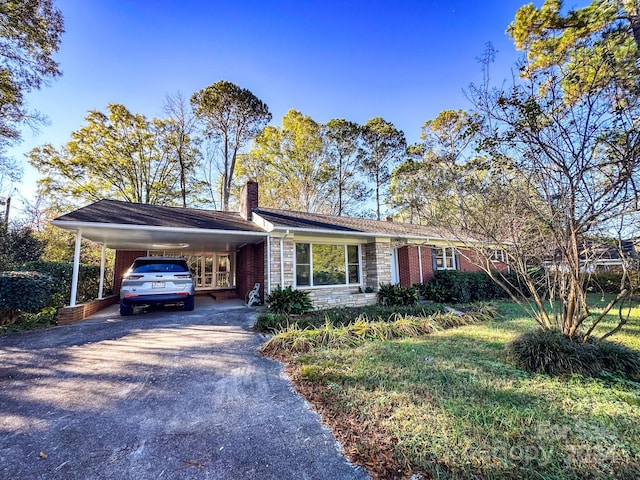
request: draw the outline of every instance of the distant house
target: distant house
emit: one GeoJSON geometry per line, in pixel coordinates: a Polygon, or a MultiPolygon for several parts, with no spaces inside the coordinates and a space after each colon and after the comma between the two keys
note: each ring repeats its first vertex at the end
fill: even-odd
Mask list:
{"type": "MultiPolygon", "coordinates": [[[[150,255],[180,255],[187,258],[196,279],[197,293],[214,293],[217,298],[242,298],[256,283],[260,284],[262,298],[278,285],[308,290],[316,308],[375,303],[375,294],[356,294],[369,288],[376,292],[380,284],[393,283],[408,286],[431,279],[435,270],[452,269],[468,271],[480,270],[470,260],[474,253],[464,249],[463,243],[435,228],[397,222],[315,214],[259,207],[257,182],[248,182],[242,192],[239,212],[231,212],[140,204],[109,200],[102,200],[59,217],[52,222],[56,226],[75,233],[77,244],[82,237],[101,244],[103,248],[115,250],[114,291],[118,292],[122,275],[136,257],[150,255]]],[[[495,258],[496,268],[507,269],[504,258],[495,258]]],[[[76,263],[80,255],[77,247],[76,263]]]]}
{"type": "MultiPolygon", "coordinates": [[[[579,254],[581,271],[585,273],[613,272],[620,271],[624,268],[630,268],[638,261],[637,240],[622,240],[616,245],[614,241],[602,242],[592,240],[581,243],[579,254]]],[[[544,261],[545,268],[563,271],[568,269],[566,265],[560,258],[554,258],[550,257],[544,261]]]]}

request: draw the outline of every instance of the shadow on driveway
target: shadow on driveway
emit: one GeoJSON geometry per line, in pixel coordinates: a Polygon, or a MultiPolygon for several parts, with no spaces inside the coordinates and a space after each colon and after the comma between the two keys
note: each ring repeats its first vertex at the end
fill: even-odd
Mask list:
{"type": "Polygon", "coordinates": [[[261,357],[256,351],[264,339],[250,330],[256,313],[239,302],[218,302],[200,297],[193,312],[157,311],[121,318],[114,306],[79,324],[0,337],[0,478],[27,479],[363,479],[368,477],[360,468],[354,468],[340,453],[332,434],[319,423],[319,417],[294,393],[279,363],[261,357]]]}

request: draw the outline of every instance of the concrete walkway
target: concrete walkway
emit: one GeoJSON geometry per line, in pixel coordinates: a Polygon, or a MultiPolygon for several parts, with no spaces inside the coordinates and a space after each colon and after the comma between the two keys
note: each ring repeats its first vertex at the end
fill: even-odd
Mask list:
{"type": "Polygon", "coordinates": [[[194,312],[154,311],[122,319],[114,306],[76,325],[0,337],[0,479],[368,479],[362,469],[353,467],[339,452],[335,438],[319,422],[319,418],[292,389],[279,363],[261,357],[256,351],[264,339],[250,331],[256,313],[239,302],[216,302],[208,298],[198,298],[194,312]]]}

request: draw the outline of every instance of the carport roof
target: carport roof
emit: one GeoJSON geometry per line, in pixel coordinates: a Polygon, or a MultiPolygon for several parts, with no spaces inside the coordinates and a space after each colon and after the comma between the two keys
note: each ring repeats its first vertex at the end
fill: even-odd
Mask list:
{"type": "Polygon", "coordinates": [[[239,213],[133,203],[113,200],[102,200],[56,218],[52,223],[61,228],[74,232],[81,232],[82,238],[105,244],[110,248],[122,250],[205,251],[232,251],[244,244],[260,242],[266,237],[266,232],[254,223],[243,218],[239,213]]]}
{"type": "Polygon", "coordinates": [[[135,203],[112,200],[101,200],[61,216],[55,219],[57,226],[62,222],[81,222],[130,225],[138,225],[183,228],[194,228],[201,229],[264,232],[254,223],[243,218],[237,212],[219,211],[135,203]]]}

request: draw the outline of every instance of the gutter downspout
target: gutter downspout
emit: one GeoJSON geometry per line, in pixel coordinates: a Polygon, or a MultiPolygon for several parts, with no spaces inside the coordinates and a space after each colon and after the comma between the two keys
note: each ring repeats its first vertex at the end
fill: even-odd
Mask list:
{"type": "Polygon", "coordinates": [[[82,233],[81,227],[76,234],[75,246],[74,255],[74,261],[72,273],[71,295],[70,300],[70,306],[72,307],[76,305],[77,290],[78,284],[79,265],[80,261],[80,256],[82,233]]]}
{"type": "Polygon", "coordinates": [[[290,230],[288,228],[284,236],[280,238],[280,270],[281,282],[280,284],[281,288],[284,288],[284,239],[290,234],[290,230]]]}

